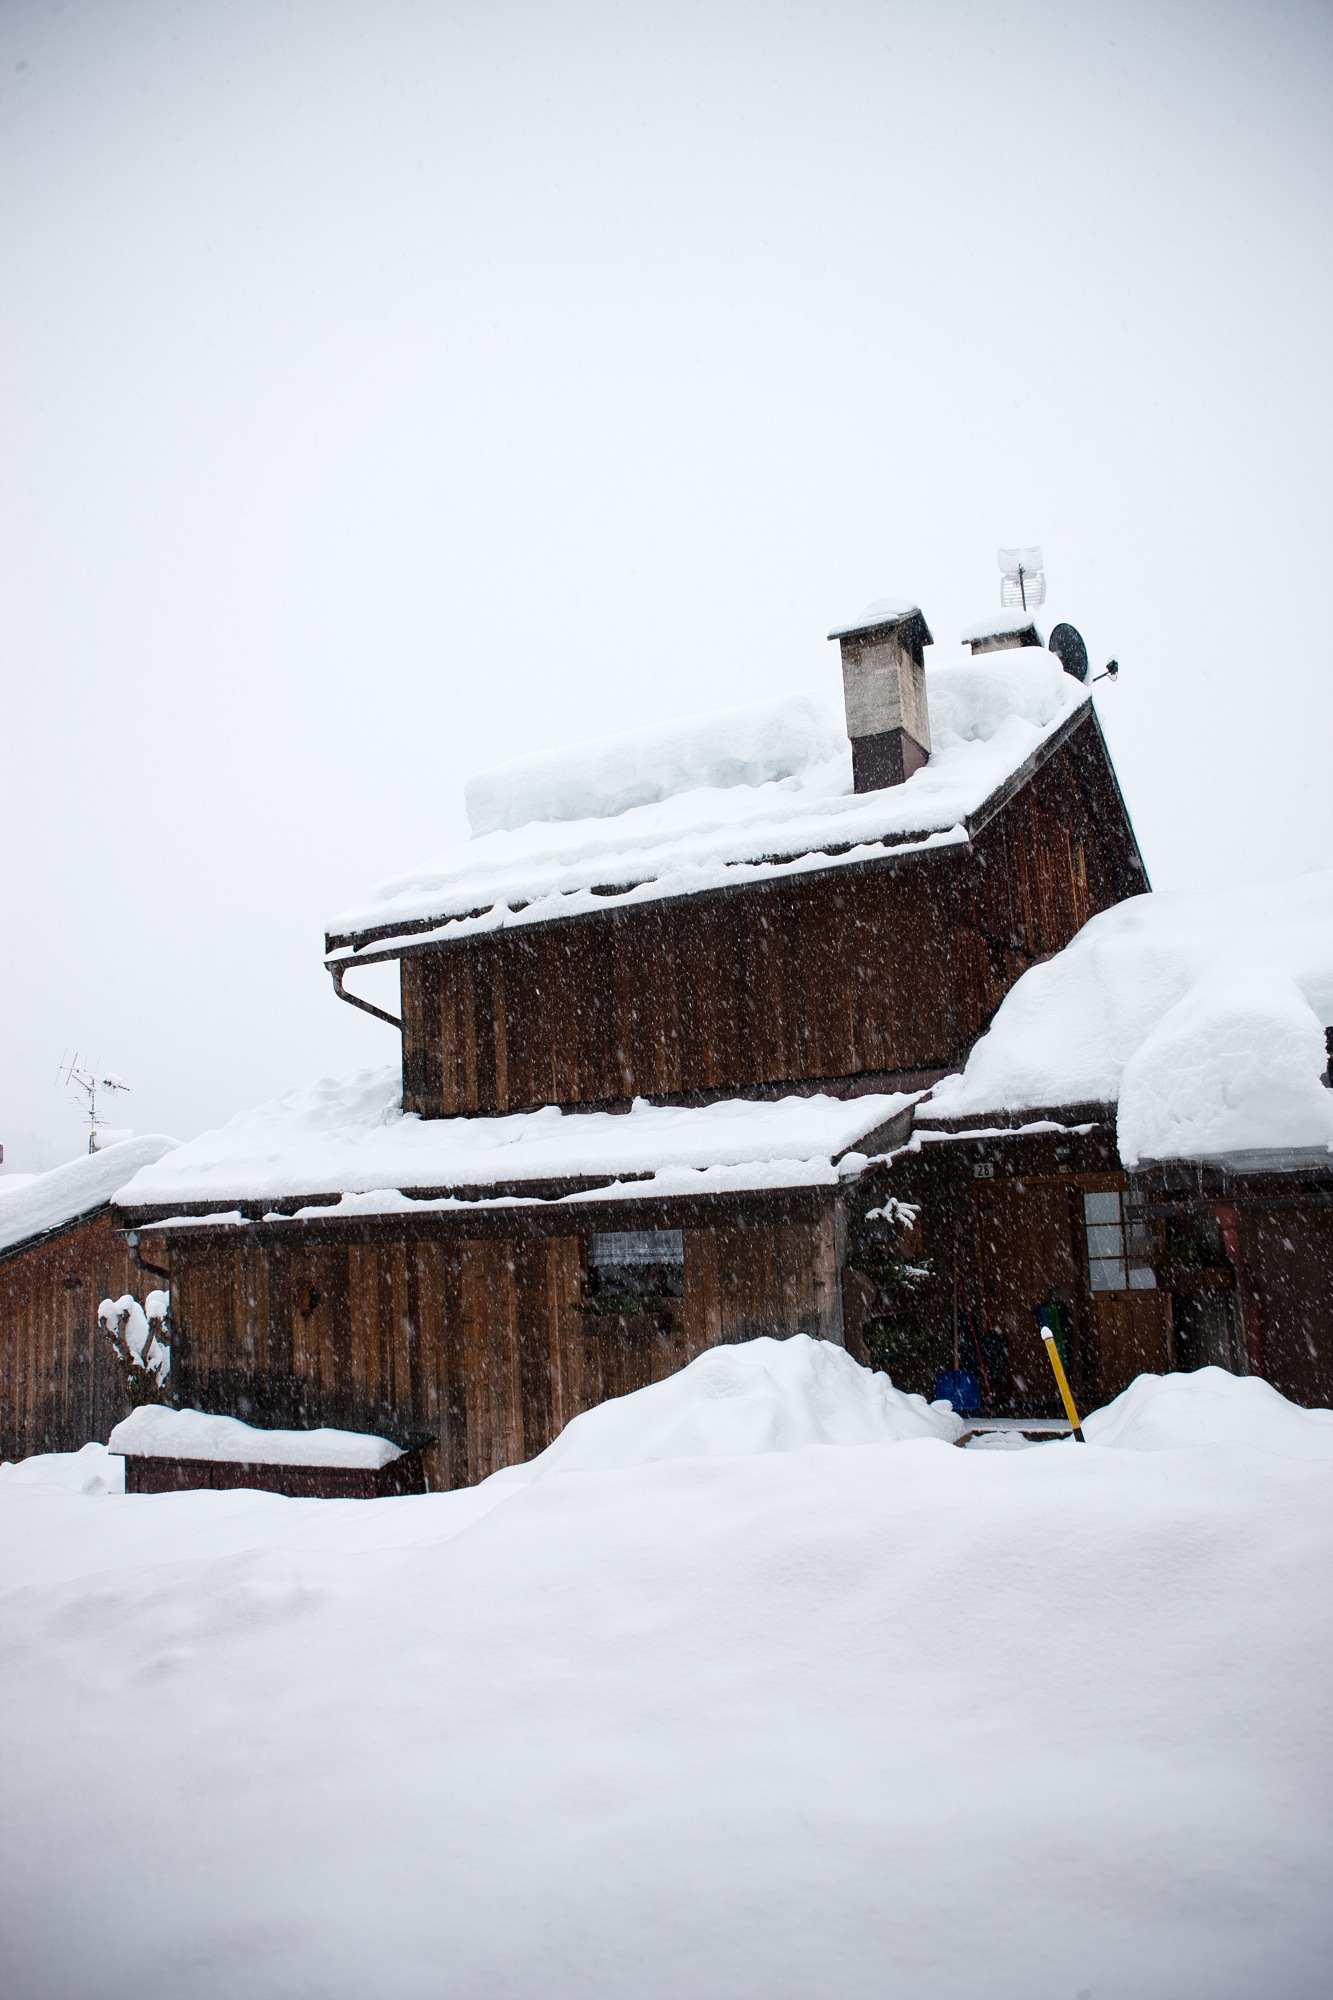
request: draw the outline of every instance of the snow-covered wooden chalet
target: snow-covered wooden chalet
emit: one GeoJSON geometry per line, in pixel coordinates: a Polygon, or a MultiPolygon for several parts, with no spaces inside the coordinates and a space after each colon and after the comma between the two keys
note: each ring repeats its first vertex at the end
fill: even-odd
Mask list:
{"type": "Polygon", "coordinates": [[[171,1270],[174,1392],[185,1403],[266,1423],[325,1423],[426,1440],[432,1484],[458,1486],[541,1449],[578,1410],[676,1369],[706,1346],[760,1332],[807,1332],[842,1341],[849,1298],[864,1341],[864,1285],[848,1262],[870,1203],[869,1163],[907,1142],[920,1095],[962,1065],[1016,979],[1066,946],[1089,919],[1148,885],[1089,691],[1026,631],[996,630],[972,656],[925,667],[931,636],[915,604],[880,602],[839,632],[843,700],[799,696],[514,763],[469,784],[470,841],[385,886],[330,927],[326,958],[337,992],[354,1003],[357,968],[392,959],[400,969],[401,1062],[343,1083],[325,1083],[241,1117],[141,1171],[117,1198],[143,1253],[171,1270]]]}

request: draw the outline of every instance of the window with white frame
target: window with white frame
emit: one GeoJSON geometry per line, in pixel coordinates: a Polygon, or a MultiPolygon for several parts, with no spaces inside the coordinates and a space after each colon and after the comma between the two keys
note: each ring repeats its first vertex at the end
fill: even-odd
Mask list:
{"type": "Polygon", "coordinates": [[[1141,1226],[1129,1223],[1125,1214],[1123,1194],[1119,1189],[1084,1193],[1083,1203],[1090,1286],[1094,1292],[1155,1289],[1155,1274],[1147,1260],[1147,1240],[1141,1226]]]}

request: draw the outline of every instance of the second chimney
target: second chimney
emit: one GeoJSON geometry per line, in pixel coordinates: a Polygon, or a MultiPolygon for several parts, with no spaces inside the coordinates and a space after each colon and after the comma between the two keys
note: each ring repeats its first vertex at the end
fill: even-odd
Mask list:
{"type": "Polygon", "coordinates": [[[852,747],[854,792],[863,793],[902,784],[929,760],[930,742],[923,650],[933,640],[919,607],[881,600],[869,606],[855,623],[828,634],[840,642],[847,728],[852,747]]]}

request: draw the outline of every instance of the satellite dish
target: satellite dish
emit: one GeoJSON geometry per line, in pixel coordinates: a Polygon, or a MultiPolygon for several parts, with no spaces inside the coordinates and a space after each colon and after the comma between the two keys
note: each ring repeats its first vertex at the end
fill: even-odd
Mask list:
{"type": "Polygon", "coordinates": [[[1024,547],[1002,548],[996,552],[1002,577],[1001,590],[1001,607],[1009,609],[1033,610],[1044,602],[1046,591],[1042,550],[1038,545],[1024,547]]]}
{"type": "Polygon", "coordinates": [[[1085,643],[1076,628],[1067,623],[1060,623],[1052,630],[1048,648],[1059,659],[1064,671],[1081,682],[1087,683],[1089,672],[1089,659],[1085,643]]]}

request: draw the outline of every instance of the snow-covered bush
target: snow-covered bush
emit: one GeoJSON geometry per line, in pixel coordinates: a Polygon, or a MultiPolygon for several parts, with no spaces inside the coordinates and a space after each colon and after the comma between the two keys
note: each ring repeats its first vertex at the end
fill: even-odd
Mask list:
{"type": "Polygon", "coordinates": [[[142,1307],[129,1293],[116,1300],[104,1299],[98,1309],[98,1321],[111,1341],[131,1406],[168,1403],[171,1396],[167,1386],[171,1362],[170,1335],[170,1295],[166,1290],[151,1291],[142,1307]]]}

